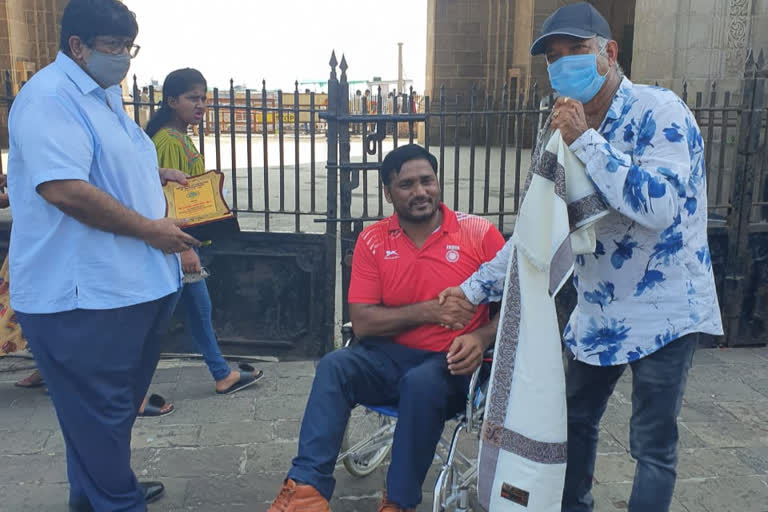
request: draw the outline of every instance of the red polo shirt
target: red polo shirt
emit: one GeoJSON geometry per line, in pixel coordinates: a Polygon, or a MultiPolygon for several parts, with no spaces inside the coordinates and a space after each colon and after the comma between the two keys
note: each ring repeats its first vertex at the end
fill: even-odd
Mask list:
{"type": "MultiPolygon", "coordinates": [[[[491,222],[476,216],[454,212],[441,203],[443,225],[429,237],[419,250],[401,228],[396,214],[364,229],[355,246],[349,296],[349,303],[374,304],[397,307],[435,299],[445,288],[459,285],[475,272],[481,264],[494,258],[505,242],[500,232],[491,222]]],[[[396,342],[414,348],[446,353],[457,336],[477,329],[489,321],[488,306],[481,305],[470,324],[462,331],[447,329],[435,324],[424,325],[401,333],[393,338],[396,342]]]]}

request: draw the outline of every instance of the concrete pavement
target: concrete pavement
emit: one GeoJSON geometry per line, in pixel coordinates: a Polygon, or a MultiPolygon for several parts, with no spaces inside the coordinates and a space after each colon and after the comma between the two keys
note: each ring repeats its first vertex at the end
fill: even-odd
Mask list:
{"type": "MultiPolygon", "coordinates": [[[[275,496],[296,449],[299,426],[314,371],[314,362],[256,363],[267,374],[259,386],[228,397],[215,396],[211,377],[201,361],[163,360],[151,388],[174,402],[177,412],[161,419],[139,419],[133,433],[133,466],[140,479],[162,479],[168,488],[165,498],[149,507],[151,511],[264,511],[275,496]]],[[[681,449],[678,483],[673,512],[768,512],[768,349],[764,348],[700,349],[691,373],[680,423],[681,449]]],[[[65,511],[67,494],[64,447],[50,400],[42,391],[17,389],[11,383],[27,373],[28,361],[6,358],[0,362],[0,511],[65,511]]],[[[635,466],[628,452],[628,424],[631,407],[631,380],[628,372],[619,384],[603,420],[595,487],[598,511],[625,511],[635,466]]],[[[381,468],[365,479],[354,479],[341,466],[336,470],[337,491],[331,507],[337,512],[375,510],[387,469],[381,468]]],[[[435,465],[425,484],[425,499],[430,500],[437,469],[435,465]]],[[[477,440],[465,439],[461,444],[473,451],[477,440]]]]}

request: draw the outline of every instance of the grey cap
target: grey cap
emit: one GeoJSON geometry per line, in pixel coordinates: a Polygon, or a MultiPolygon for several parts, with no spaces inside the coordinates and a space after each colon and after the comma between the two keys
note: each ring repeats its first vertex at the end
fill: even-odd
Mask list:
{"type": "Polygon", "coordinates": [[[543,22],[540,36],[536,39],[531,47],[531,56],[545,53],[545,38],[555,35],[571,36],[584,39],[589,39],[596,36],[612,39],[610,26],[603,16],[590,4],[585,2],[581,2],[561,7],[543,22]]]}

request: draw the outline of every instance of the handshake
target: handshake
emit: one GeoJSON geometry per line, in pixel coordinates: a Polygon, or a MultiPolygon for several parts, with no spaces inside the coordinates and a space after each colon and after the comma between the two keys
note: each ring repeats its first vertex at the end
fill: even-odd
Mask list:
{"type": "Polygon", "coordinates": [[[477,306],[468,301],[466,296],[459,286],[446,288],[433,303],[431,323],[438,324],[444,328],[454,330],[460,330],[469,325],[477,311],[477,306]]]}
{"type": "MultiPolygon", "coordinates": [[[[454,339],[446,356],[449,372],[453,375],[470,375],[482,364],[484,351],[494,342],[497,320],[493,320],[489,323],[473,331],[462,334],[454,339]]],[[[460,287],[450,287],[441,292],[436,300],[432,301],[436,309],[435,315],[436,323],[447,329],[456,330],[461,330],[468,326],[477,312],[477,306],[468,301],[466,296],[460,287]]]]}

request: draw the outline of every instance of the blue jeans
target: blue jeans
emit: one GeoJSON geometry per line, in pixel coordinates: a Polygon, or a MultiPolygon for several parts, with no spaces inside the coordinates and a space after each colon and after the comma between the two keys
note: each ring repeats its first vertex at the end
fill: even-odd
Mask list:
{"type": "Polygon", "coordinates": [[[212,311],[212,306],[205,279],[194,283],[188,283],[184,285],[179,305],[184,308],[185,320],[185,330],[195,341],[215,381],[223,380],[230,374],[231,370],[221,351],[213,328],[211,315],[212,311]]]}
{"type": "Polygon", "coordinates": [[[387,477],[387,496],[403,508],[415,508],[421,501],[421,488],[432,461],[445,421],[454,415],[464,406],[469,382],[469,377],[451,376],[447,369],[446,354],[412,349],[395,343],[385,338],[370,338],[350,347],[331,352],[320,360],[302,422],[297,456],[287,477],[313,486],[327,499],[331,499],[335,485],[333,473],[352,408],[359,403],[398,406],[399,416],[395,431],[390,465],[387,477]]]}
{"type": "MultiPolygon", "coordinates": [[[[633,487],[628,508],[628,512],[668,512],[672,498],[676,479],[678,432],[677,423],[688,374],[697,344],[699,334],[690,334],[672,342],[655,353],[629,364],[632,370],[632,415],[630,421],[630,453],[637,462],[633,487]]],[[[628,365],[602,367],[589,365],[569,358],[566,375],[566,386],[568,410],[568,459],[562,508],[562,512],[591,512],[595,506],[591,492],[598,441],[599,423],[616,384],[628,365]]]]}
{"type": "Polygon", "coordinates": [[[178,296],[174,294],[165,298],[132,306],[108,310],[76,310],[52,314],[28,314],[16,312],[24,333],[33,350],[39,368],[47,384],[65,442],[71,505],[85,510],[139,512],[147,511],[144,496],[130,465],[131,432],[138,410],[147,391],[160,356],[161,342],[178,296]]]}

